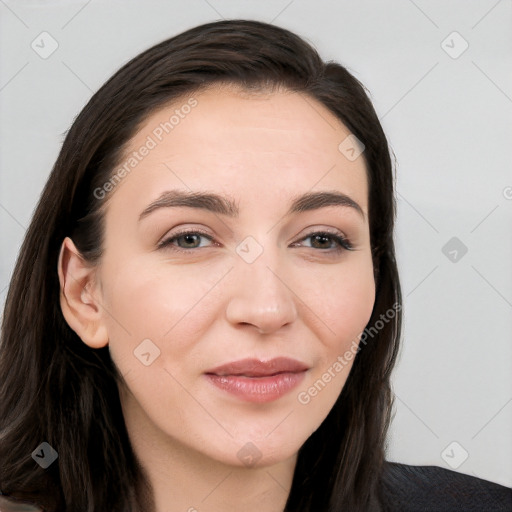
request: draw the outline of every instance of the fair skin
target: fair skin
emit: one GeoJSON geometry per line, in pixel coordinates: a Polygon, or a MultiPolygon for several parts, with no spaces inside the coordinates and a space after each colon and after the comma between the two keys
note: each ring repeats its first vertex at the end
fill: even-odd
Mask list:
{"type": "MultiPolygon", "coordinates": [[[[213,87],[194,96],[198,104],[123,179],[108,198],[103,256],[96,266],[85,264],[70,238],[64,239],[59,260],[62,311],[70,327],[92,348],[108,347],[124,381],[119,387],[124,416],[133,449],[148,474],[155,498],[156,512],[283,511],[290,490],[298,450],[327,416],[343,387],[353,361],[347,363],[307,404],[298,400],[358,338],[371,316],[375,293],[369,234],[366,169],[363,157],[350,161],[337,148],[350,132],[338,119],[317,101],[289,91],[243,94],[233,88],[213,87]],[[296,359],[307,366],[302,382],[274,400],[261,403],[246,401],[211,384],[204,373],[218,365],[250,357],[265,361],[280,356],[296,359]],[[157,208],[139,219],[141,213],[165,191],[209,192],[232,198],[239,209],[238,217],[186,206],[157,208]],[[360,207],[335,205],[287,214],[293,199],[301,194],[327,191],[343,193],[360,207]],[[147,366],[134,354],[143,340],[151,340],[144,353],[157,347],[161,354],[147,366]],[[344,249],[331,237],[317,239],[313,234],[326,231],[347,237],[353,250],[344,249]],[[178,238],[162,248],[158,244],[185,228],[199,234],[178,238]],[[248,450],[257,456],[249,466],[241,456],[248,450]],[[254,255],[263,251],[250,263],[236,247],[254,255]],[[249,246],[241,243],[248,237],[252,237],[249,246]]],[[[175,109],[186,103],[186,99],[151,115],[133,139],[129,151],[138,150],[161,123],[169,120],[175,109]]]]}

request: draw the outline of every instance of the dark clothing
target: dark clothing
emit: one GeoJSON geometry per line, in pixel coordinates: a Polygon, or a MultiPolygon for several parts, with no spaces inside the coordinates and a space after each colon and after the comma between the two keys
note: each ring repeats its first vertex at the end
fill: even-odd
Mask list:
{"type": "Polygon", "coordinates": [[[492,482],[435,466],[415,466],[386,462],[382,480],[382,486],[384,498],[382,505],[382,512],[508,512],[512,512],[512,489],[492,482]]]}

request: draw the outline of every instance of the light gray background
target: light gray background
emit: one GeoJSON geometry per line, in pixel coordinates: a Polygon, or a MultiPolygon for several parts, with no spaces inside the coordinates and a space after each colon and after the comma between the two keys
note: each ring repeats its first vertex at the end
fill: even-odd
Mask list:
{"type": "Polygon", "coordinates": [[[1,73],[0,81],[1,141],[0,205],[1,239],[0,299],[3,304],[17,253],[37,199],[71,122],[90,97],[119,66],[144,49],[192,26],[224,18],[249,18],[272,22],[297,32],[315,45],[325,59],[337,60],[348,67],[371,91],[373,101],[398,161],[398,205],[397,248],[404,295],[405,327],[401,357],[393,379],[396,396],[396,411],[390,435],[389,459],[408,463],[438,465],[512,486],[512,346],[512,257],[511,222],[512,212],[511,134],[512,88],[511,0],[451,1],[269,1],[199,0],[185,1],[0,1],[1,73]],[[47,31],[59,46],[46,60],[31,48],[32,41],[49,50],[51,41],[40,32],[47,31]],[[454,236],[459,247],[442,248],[454,236]],[[468,248],[462,256],[460,242],[468,248]]]}

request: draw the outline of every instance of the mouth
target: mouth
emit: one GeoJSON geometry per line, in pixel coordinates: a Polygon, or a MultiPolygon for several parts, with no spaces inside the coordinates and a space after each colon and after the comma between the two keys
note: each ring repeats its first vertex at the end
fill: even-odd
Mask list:
{"type": "Polygon", "coordinates": [[[283,357],[279,357],[266,361],[262,361],[258,359],[247,359],[231,362],[217,367],[207,371],[206,374],[211,374],[221,376],[269,377],[283,373],[299,373],[309,369],[307,365],[294,359],[283,357]]]}
{"type": "Polygon", "coordinates": [[[246,359],[228,363],[209,370],[205,374],[206,378],[219,389],[243,401],[262,403],[270,402],[278,399],[296,387],[304,378],[309,367],[305,364],[293,359],[282,357],[266,361],[261,361],[257,359],[246,359]]]}

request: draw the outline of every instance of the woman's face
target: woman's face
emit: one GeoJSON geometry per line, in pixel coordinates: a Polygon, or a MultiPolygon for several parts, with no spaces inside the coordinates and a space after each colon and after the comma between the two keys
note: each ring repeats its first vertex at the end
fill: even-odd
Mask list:
{"type": "Polygon", "coordinates": [[[118,166],[120,179],[104,186],[111,193],[106,214],[104,254],[97,270],[103,324],[108,330],[110,353],[126,384],[119,389],[129,434],[152,447],[163,443],[191,450],[231,465],[266,465],[290,458],[322,423],[341,391],[354,361],[345,353],[356,351],[359,336],[369,320],[374,302],[375,292],[369,234],[366,169],[363,158],[347,149],[349,131],[323,105],[299,93],[250,94],[218,86],[152,114],[131,142],[128,157],[118,166]],[[325,200],[300,197],[329,192],[325,200]],[[199,194],[213,196],[201,200],[199,194]]]}

